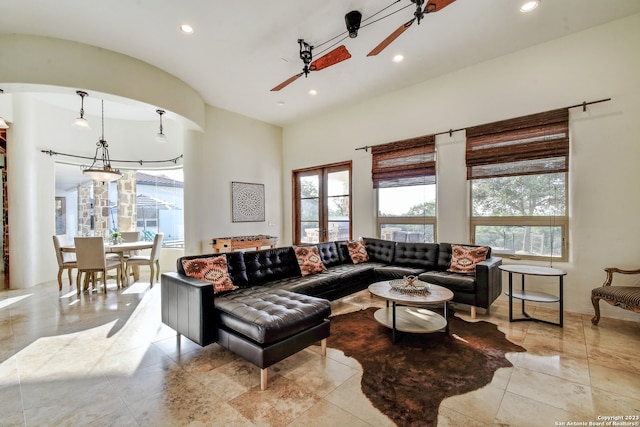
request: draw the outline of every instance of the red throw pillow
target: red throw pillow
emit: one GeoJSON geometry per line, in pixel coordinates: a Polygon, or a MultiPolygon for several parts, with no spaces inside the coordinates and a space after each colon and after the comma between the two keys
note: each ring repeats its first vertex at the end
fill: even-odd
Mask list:
{"type": "Polygon", "coordinates": [[[348,241],[347,246],[349,253],[351,259],[354,264],[357,264],[363,262],[367,262],[369,259],[364,243],[361,239],[357,241],[348,241]]]}
{"type": "Polygon", "coordinates": [[[319,254],[318,248],[315,246],[303,246],[301,247],[295,247],[294,249],[301,272],[303,276],[309,275],[325,271],[326,269],[319,254]]]}
{"type": "Polygon", "coordinates": [[[222,255],[215,257],[190,259],[188,260],[182,260],[184,270],[187,276],[210,282],[214,285],[214,294],[239,288],[234,285],[228,273],[226,256],[222,255]]]}
{"type": "Polygon", "coordinates": [[[451,272],[469,274],[475,274],[475,270],[476,264],[486,259],[489,248],[485,246],[478,247],[457,245],[452,245],[452,254],[450,267],[447,271],[451,272]]]}

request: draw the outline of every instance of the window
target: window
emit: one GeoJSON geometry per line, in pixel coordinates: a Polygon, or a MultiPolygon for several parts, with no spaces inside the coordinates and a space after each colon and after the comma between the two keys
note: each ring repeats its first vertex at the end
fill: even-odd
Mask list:
{"type": "Polygon", "coordinates": [[[294,244],[324,242],[328,241],[347,240],[351,238],[351,162],[347,162],[294,171],[293,176],[295,201],[294,218],[294,244]]]}
{"type": "Polygon", "coordinates": [[[435,135],[430,135],[372,147],[372,168],[373,184],[377,191],[378,212],[377,223],[379,238],[403,242],[435,242],[436,217],[435,135]]]}
{"type": "Polygon", "coordinates": [[[65,199],[65,215],[66,233],[70,239],[76,236],[101,236],[106,238],[114,231],[140,231],[142,239],[151,241],[157,232],[164,232],[163,246],[184,247],[184,227],[183,172],[181,168],[177,169],[136,170],[126,169],[121,170],[123,176],[119,180],[107,183],[95,182],[87,179],[78,166],[56,163],[56,196],[65,199]]]}
{"type": "Polygon", "coordinates": [[[436,203],[435,194],[435,184],[414,186],[383,188],[378,188],[378,219],[377,217],[379,235],[381,239],[403,242],[435,242],[436,203]]]}
{"type": "Polygon", "coordinates": [[[143,239],[152,241],[154,235],[159,232],[164,232],[163,247],[184,247],[183,173],[183,169],[173,169],[169,170],[136,170],[136,211],[137,231],[140,231],[143,239]]]}
{"type": "Polygon", "coordinates": [[[527,259],[548,259],[567,260],[566,246],[568,229],[567,200],[567,178],[569,147],[568,124],[568,110],[562,109],[475,127],[467,129],[467,176],[471,181],[472,234],[474,244],[491,245],[493,253],[527,259]]]}

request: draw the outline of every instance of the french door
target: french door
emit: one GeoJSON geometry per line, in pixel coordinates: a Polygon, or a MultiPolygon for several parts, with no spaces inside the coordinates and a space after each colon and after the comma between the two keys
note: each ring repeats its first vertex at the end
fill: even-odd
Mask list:
{"type": "Polygon", "coordinates": [[[294,244],[313,243],[351,239],[352,233],[351,202],[351,162],[344,162],[293,171],[294,219],[294,244]]]}

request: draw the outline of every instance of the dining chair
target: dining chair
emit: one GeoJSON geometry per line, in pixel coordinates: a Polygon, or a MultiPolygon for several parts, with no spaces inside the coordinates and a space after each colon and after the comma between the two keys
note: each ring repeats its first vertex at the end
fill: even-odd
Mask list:
{"type": "Polygon", "coordinates": [[[72,274],[72,270],[77,267],[76,257],[74,253],[66,252],[62,251],[61,247],[70,245],[70,243],[67,235],[53,235],[53,241],[59,268],[57,277],[60,291],[62,290],[62,275],[64,270],[68,269],[69,283],[71,287],[73,285],[72,274]]]}
{"type": "MultiPolygon", "coordinates": [[[[136,242],[140,241],[140,235],[141,235],[140,231],[121,231],[122,243],[132,242],[136,242]]],[[[140,250],[135,250],[120,254],[107,254],[107,258],[120,258],[121,254],[124,262],[132,255],[140,255],[140,250]]],[[[137,268],[130,274],[134,276],[134,280],[138,280],[138,270],[137,268]]]]}
{"type": "Polygon", "coordinates": [[[162,233],[157,233],[154,238],[153,246],[149,255],[131,255],[126,262],[126,278],[130,273],[128,269],[141,266],[150,266],[150,285],[153,286],[154,282],[154,272],[155,274],[155,281],[159,280],[160,269],[159,258],[161,248],[164,234],[162,233]]]}
{"type": "Polygon", "coordinates": [[[117,287],[121,288],[121,276],[123,265],[120,259],[106,259],[103,237],[75,237],[75,243],[78,273],[77,282],[77,290],[78,296],[81,292],[81,274],[85,274],[83,284],[85,290],[88,286],[90,280],[95,288],[97,285],[96,273],[102,273],[101,276],[105,294],[107,290],[107,272],[112,269],[116,269],[116,279],[117,287]]]}

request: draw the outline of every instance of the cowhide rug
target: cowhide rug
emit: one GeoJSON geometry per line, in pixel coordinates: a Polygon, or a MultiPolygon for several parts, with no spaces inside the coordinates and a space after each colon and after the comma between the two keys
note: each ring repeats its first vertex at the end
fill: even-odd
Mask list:
{"type": "Polygon", "coordinates": [[[372,404],[400,426],[436,426],[438,409],[443,399],[478,389],[490,383],[495,372],[499,368],[513,366],[505,357],[506,352],[521,352],[525,349],[508,341],[495,325],[484,321],[467,322],[457,317],[449,317],[450,333],[414,334],[401,334],[396,344],[391,343],[391,330],[376,322],[373,315],[377,308],[369,308],[364,310],[331,317],[331,334],[328,340],[328,346],[343,351],[346,356],[355,358],[363,366],[362,390],[372,404]]]}

